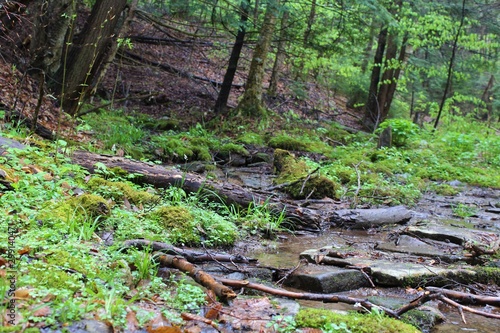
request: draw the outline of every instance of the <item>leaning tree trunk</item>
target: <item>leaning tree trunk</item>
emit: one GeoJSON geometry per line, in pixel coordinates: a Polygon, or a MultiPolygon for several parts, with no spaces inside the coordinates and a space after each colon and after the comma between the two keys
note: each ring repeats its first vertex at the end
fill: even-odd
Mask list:
{"type": "Polygon", "coordinates": [[[82,31],[77,38],[73,41],[67,54],[62,55],[62,65],[55,75],[54,88],[60,97],[62,101],[63,110],[72,115],[76,114],[81,104],[89,94],[102,68],[102,63],[112,44],[116,42],[114,37],[117,31],[118,26],[124,21],[119,19],[127,4],[127,0],[104,0],[97,1],[92,10],[91,14],[82,31]]]}
{"type": "Polygon", "coordinates": [[[260,35],[254,51],[246,84],[245,92],[238,106],[239,113],[240,113],[246,116],[264,116],[266,113],[262,99],[262,90],[265,68],[265,61],[267,57],[275,27],[275,23],[280,0],[268,0],[267,7],[262,27],[260,31],[260,35]]]}
{"type": "Polygon", "coordinates": [[[233,48],[231,53],[227,70],[225,74],[223,82],[216,102],[213,110],[217,113],[227,113],[227,103],[239,60],[244,41],[246,30],[245,26],[249,16],[249,12],[250,0],[242,0],[240,7],[241,12],[240,25],[233,48]]]}

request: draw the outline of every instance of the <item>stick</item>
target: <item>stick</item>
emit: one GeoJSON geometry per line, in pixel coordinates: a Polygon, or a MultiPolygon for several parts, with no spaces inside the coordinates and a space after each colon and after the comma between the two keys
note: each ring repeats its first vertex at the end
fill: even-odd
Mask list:
{"type": "Polygon", "coordinates": [[[228,301],[237,297],[233,290],[219,283],[210,275],[189,262],[185,258],[164,254],[160,252],[155,252],[154,255],[156,259],[163,266],[173,267],[178,269],[186,273],[191,277],[198,283],[203,286],[211,290],[223,301],[228,301]]]}

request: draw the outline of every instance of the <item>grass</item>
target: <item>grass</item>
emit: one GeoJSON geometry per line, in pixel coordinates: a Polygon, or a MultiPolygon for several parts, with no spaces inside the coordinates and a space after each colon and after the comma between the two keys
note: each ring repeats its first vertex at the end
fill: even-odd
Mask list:
{"type": "MultiPolygon", "coordinates": [[[[197,246],[227,246],[247,235],[271,237],[291,227],[283,212],[274,212],[268,202],[255,202],[245,210],[215,202],[203,193],[188,193],[178,187],[155,189],[139,186],[129,182],[134,176],[117,169],[109,169],[102,165],[97,165],[98,175],[90,177],[87,172],[56,151],[52,144],[33,141],[25,150],[10,149],[7,155],[0,156],[0,168],[15,190],[1,193],[1,218],[0,233],[6,234],[9,226],[18,228],[14,250],[20,253],[16,268],[18,288],[30,290],[25,298],[19,300],[19,310],[26,325],[41,323],[55,328],[88,317],[109,321],[117,330],[127,326],[126,315],[131,310],[144,326],[156,313],[142,306],[141,300],[154,298],[169,305],[160,312],[174,323],[182,323],[180,311],[195,309],[203,304],[204,296],[196,286],[162,280],[156,276],[156,267],[150,251],[124,251],[119,247],[123,240],[141,238],[197,246]],[[114,235],[114,246],[104,246],[100,239],[107,231],[114,235]],[[51,309],[45,316],[34,315],[43,303],[51,309]]],[[[163,147],[162,159],[182,162],[197,159],[213,162],[214,156],[227,153],[249,154],[243,143],[253,146],[266,145],[306,150],[311,153],[297,159],[306,174],[316,169],[324,177],[336,184],[335,196],[359,204],[415,204],[424,191],[434,191],[443,195],[454,195],[458,190],[446,182],[454,180],[469,184],[500,188],[500,138],[490,129],[464,119],[457,119],[433,133],[425,129],[406,128],[406,123],[398,124],[401,137],[399,146],[377,150],[375,136],[349,134],[333,124],[271,133],[259,123],[256,128],[244,127],[231,136],[197,125],[186,131],[175,129],[156,137],[140,125],[146,121],[121,113],[112,114],[104,113],[98,123],[88,119],[84,125],[94,130],[104,150],[123,149],[126,154],[155,157],[146,152],[163,147]]],[[[458,205],[452,209],[455,215],[465,218],[475,213],[474,207],[458,205]]],[[[24,140],[29,135],[18,128],[10,128],[4,135],[24,140]]],[[[289,128],[298,128],[301,121],[289,116],[286,123],[289,128]]],[[[340,321],[329,327],[326,322],[320,325],[324,330],[344,329],[340,321]]],[[[284,319],[274,324],[284,330],[283,325],[292,321],[284,319]]],[[[8,249],[7,239],[1,238],[0,249],[8,249]]],[[[0,291],[8,287],[0,283],[0,291]]]]}

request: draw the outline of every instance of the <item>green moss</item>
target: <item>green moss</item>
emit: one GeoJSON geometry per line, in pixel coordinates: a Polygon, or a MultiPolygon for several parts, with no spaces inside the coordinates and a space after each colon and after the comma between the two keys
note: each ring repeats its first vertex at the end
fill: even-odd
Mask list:
{"type": "Polygon", "coordinates": [[[302,160],[297,160],[290,152],[280,149],[275,149],[274,166],[279,173],[279,174],[275,181],[278,184],[290,183],[285,187],[285,192],[291,195],[292,198],[297,199],[302,199],[308,197],[318,199],[325,197],[335,198],[337,190],[340,186],[332,180],[322,175],[313,174],[306,180],[309,171],[306,163],[302,160]]]}
{"type": "Polygon", "coordinates": [[[135,189],[130,185],[124,182],[114,182],[103,179],[99,177],[93,177],[88,181],[87,186],[92,191],[101,195],[106,198],[109,198],[118,203],[122,203],[125,197],[131,204],[137,205],[157,202],[159,201],[159,197],[145,191],[140,191],[135,189]]]}
{"type": "Polygon", "coordinates": [[[368,315],[364,315],[356,313],[344,314],[336,313],[328,310],[307,308],[300,310],[295,319],[298,326],[301,327],[322,328],[326,328],[330,325],[343,326],[352,333],[370,333],[374,332],[383,333],[416,333],[420,331],[415,327],[397,320],[381,315],[370,314],[368,315]]]}
{"type": "Polygon", "coordinates": [[[85,194],[75,197],[73,197],[66,202],[73,210],[77,212],[80,210],[87,216],[93,218],[100,216],[108,216],[110,213],[110,207],[107,201],[102,197],[98,195],[92,194],[85,194]]]}
{"type": "Polygon", "coordinates": [[[460,191],[456,188],[448,184],[444,183],[433,186],[432,188],[436,193],[437,194],[445,196],[454,196],[458,194],[459,192],[460,191]]]}
{"type": "Polygon", "coordinates": [[[244,144],[260,146],[264,146],[265,142],[264,138],[259,134],[252,132],[245,132],[235,140],[244,144]]]}
{"type": "Polygon", "coordinates": [[[238,232],[235,225],[218,214],[199,208],[193,208],[190,210],[185,207],[175,206],[164,206],[157,209],[149,215],[151,218],[159,222],[169,234],[169,240],[175,244],[186,244],[195,245],[203,243],[210,245],[229,245],[234,243],[238,236],[238,232]]]}
{"type": "Polygon", "coordinates": [[[491,284],[500,285],[500,267],[474,267],[474,271],[476,272],[477,276],[477,281],[475,277],[474,281],[468,281],[470,282],[474,282],[486,284],[491,284]]]}
{"type": "Polygon", "coordinates": [[[277,148],[286,150],[299,151],[308,151],[306,143],[302,140],[288,135],[281,134],[271,138],[268,143],[272,148],[277,148]]]}
{"type": "Polygon", "coordinates": [[[245,156],[249,156],[249,152],[241,145],[233,143],[226,143],[221,146],[219,150],[220,153],[225,154],[236,153],[245,156]]]}

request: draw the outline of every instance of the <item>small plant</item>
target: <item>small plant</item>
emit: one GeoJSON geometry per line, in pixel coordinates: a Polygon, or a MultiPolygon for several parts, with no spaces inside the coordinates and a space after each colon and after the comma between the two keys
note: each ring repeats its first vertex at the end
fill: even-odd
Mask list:
{"type": "Polygon", "coordinates": [[[191,284],[185,279],[181,279],[180,281],[172,281],[177,286],[175,295],[173,299],[173,307],[179,311],[191,311],[199,309],[202,305],[206,304],[206,295],[204,291],[199,287],[195,285],[191,284]]]}
{"type": "Polygon", "coordinates": [[[294,317],[290,316],[277,316],[273,318],[273,320],[266,324],[267,329],[268,328],[272,328],[274,332],[285,333],[292,333],[297,332],[298,328],[296,323],[294,317]]]}
{"type": "Polygon", "coordinates": [[[464,219],[465,218],[471,217],[477,214],[478,210],[477,207],[475,207],[461,203],[458,204],[452,207],[452,209],[453,215],[464,219]]]}
{"type": "Polygon", "coordinates": [[[409,120],[403,119],[388,119],[381,123],[379,127],[375,133],[379,133],[387,127],[391,127],[392,131],[392,142],[395,146],[400,147],[407,145],[409,139],[415,136],[419,132],[419,127],[415,124],[409,120]]]}

